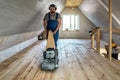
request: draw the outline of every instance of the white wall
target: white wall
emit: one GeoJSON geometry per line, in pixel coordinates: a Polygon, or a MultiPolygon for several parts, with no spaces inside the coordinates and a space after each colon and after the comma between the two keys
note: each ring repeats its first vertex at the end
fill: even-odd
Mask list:
{"type": "Polygon", "coordinates": [[[75,9],[68,8],[64,8],[64,9],[61,14],[62,17],[64,13],[65,14],[79,14],[80,18],[79,21],[80,19],[80,24],[79,22],[80,26],[80,31],[63,31],[62,28],[63,27],[61,24],[60,33],[60,38],[89,38],[89,36],[88,32],[91,26],[92,27],[93,26],[91,22],[89,22],[89,21],[82,13],[79,9],[80,8],[73,8],[75,9]]]}
{"type": "Polygon", "coordinates": [[[52,3],[56,4],[58,9],[57,8],[57,12],[61,12],[64,7],[65,0],[60,0],[58,1],[54,0],[50,1],[46,0],[0,0],[0,62],[1,62],[5,60],[13,55],[17,54],[19,52],[38,40],[37,37],[43,30],[43,18],[46,12],[48,12],[48,6],[52,3]]]}

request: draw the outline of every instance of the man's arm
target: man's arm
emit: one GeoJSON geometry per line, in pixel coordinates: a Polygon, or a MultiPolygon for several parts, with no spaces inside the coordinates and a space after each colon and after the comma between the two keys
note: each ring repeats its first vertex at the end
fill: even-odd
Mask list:
{"type": "Polygon", "coordinates": [[[43,20],[44,31],[47,35],[47,17],[48,17],[47,13],[46,13],[43,20]]]}
{"type": "Polygon", "coordinates": [[[44,31],[43,32],[43,38],[46,39],[47,37],[47,20],[43,20],[44,31]]]}
{"type": "Polygon", "coordinates": [[[47,20],[45,20],[43,22],[45,32],[47,29],[47,20]]]}
{"type": "Polygon", "coordinates": [[[58,25],[56,29],[53,33],[53,34],[57,34],[56,33],[59,29],[61,25],[61,18],[59,18],[58,21],[58,25]]]}

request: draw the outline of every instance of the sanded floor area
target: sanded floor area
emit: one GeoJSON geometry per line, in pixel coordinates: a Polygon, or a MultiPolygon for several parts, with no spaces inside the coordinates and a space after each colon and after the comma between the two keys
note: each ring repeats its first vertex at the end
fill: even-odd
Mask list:
{"type": "Polygon", "coordinates": [[[80,39],[60,39],[58,43],[59,55],[59,68],[55,71],[49,72],[51,71],[41,71],[40,67],[40,63],[41,63],[43,59],[42,54],[45,49],[46,43],[46,41],[45,40],[36,42],[35,44],[21,52],[17,54],[5,61],[0,64],[0,80],[120,80],[120,64],[114,61],[111,62],[99,54],[94,50],[90,48],[90,40],[80,39]]]}

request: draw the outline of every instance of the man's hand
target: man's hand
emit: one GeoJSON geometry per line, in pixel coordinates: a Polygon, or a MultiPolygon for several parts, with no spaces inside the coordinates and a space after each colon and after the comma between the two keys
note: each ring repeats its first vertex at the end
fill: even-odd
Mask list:
{"type": "Polygon", "coordinates": [[[56,30],[52,33],[55,34],[56,34],[57,31],[56,30]]]}
{"type": "Polygon", "coordinates": [[[47,29],[44,29],[43,33],[46,35],[47,35],[47,29]]]}
{"type": "Polygon", "coordinates": [[[43,33],[43,38],[46,39],[47,37],[47,30],[44,30],[43,33]]]}
{"type": "Polygon", "coordinates": [[[56,29],[53,33],[53,34],[57,34],[56,33],[59,29],[61,25],[61,19],[58,19],[58,25],[56,29]]]}

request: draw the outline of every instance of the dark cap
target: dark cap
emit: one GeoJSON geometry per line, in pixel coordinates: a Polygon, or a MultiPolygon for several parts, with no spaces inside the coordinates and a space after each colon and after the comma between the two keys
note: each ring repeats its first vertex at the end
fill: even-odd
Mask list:
{"type": "Polygon", "coordinates": [[[49,6],[49,10],[51,7],[54,7],[56,10],[57,8],[55,4],[52,4],[49,6]]]}

